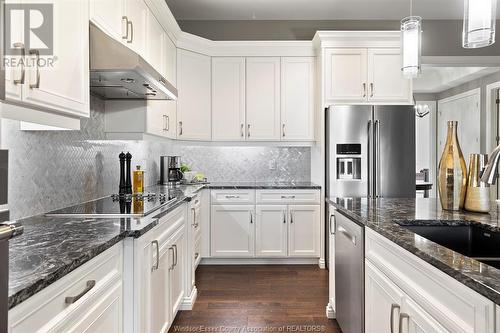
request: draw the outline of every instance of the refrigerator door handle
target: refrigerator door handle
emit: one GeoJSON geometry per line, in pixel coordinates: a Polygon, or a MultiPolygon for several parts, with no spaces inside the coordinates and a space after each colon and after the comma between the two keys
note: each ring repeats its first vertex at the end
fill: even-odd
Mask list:
{"type": "Polygon", "coordinates": [[[375,146],[375,168],[374,172],[375,178],[375,197],[378,198],[380,197],[380,121],[376,119],[375,124],[375,141],[376,139],[375,146]]]}
{"type": "Polygon", "coordinates": [[[372,131],[372,120],[369,120],[368,123],[367,129],[368,133],[367,137],[368,137],[367,149],[368,161],[368,170],[367,174],[368,186],[368,198],[372,198],[373,196],[373,177],[372,172],[373,168],[372,163],[372,148],[373,150],[372,143],[373,138],[372,131]]]}

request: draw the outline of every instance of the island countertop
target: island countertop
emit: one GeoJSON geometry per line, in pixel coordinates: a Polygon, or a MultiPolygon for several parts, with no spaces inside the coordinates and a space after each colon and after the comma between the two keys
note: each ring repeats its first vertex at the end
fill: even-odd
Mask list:
{"type": "Polygon", "coordinates": [[[500,270],[480,262],[428,240],[422,241],[422,237],[414,233],[395,222],[412,220],[412,225],[435,223],[443,224],[476,223],[492,231],[500,231],[500,206],[493,202],[490,214],[483,214],[460,211],[458,212],[442,210],[439,200],[419,198],[399,199],[336,198],[328,198],[327,203],[331,204],[341,213],[360,225],[370,228],[420,258],[487,298],[500,305],[500,270]]]}

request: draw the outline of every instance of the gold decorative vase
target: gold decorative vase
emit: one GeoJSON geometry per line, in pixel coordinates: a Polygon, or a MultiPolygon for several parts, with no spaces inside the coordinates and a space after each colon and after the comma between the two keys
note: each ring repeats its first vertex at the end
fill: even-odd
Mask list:
{"type": "Polygon", "coordinates": [[[439,164],[438,177],[438,186],[441,204],[444,210],[459,210],[464,208],[467,180],[467,170],[465,160],[458,141],[457,131],[458,125],[458,121],[448,121],[448,131],[446,144],[439,164]]]}
{"type": "Polygon", "coordinates": [[[465,209],[469,211],[483,213],[489,213],[490,209],[490,184],[481,181],[481,176],[488,161],[488,154],[470,154],[470,160],[465,205],[465,209]]]}

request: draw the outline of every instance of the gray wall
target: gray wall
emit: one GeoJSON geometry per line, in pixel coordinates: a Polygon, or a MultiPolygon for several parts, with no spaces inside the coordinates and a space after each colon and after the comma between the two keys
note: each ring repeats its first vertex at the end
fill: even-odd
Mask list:
{"type": "Polygon", "coordinates": [[[250,147],[198,146],[194,143],[187,145],[174,141],[115,141],[105,140],[104,127],[104,103],[95,97],[91,99],[91,118],[82,122],[81,131],[56,131],[24,132],[19,130],[19,122],[6,119],[2,119],[1,140],[3,148],[9,149],[9,203],[12,219],[34,215],[117,192],[119,172],[118,154],[122,151],[130,151],[133,156],[133,164],[145,164],[147,185],[156,183],[159,178],[159,155],[181,155],[184,161],[191,165],[194,170],[203,171],[211,181],[309,181],[311,176],[310,155],[310,148],[284,147],[250,147]],[[269,163],[273,159],[277,165],[276,170],[269,170],[269,163]]]}
{"type": "MultiPolygon", "coordinates": [[[[400,21],[370,20],[343,20],[321,21],[299,20],[290,21],[282,20],[271,21],[257,20],[238,21],[226,20],[208,21],[186,20],[179,20],[178,22],[182,30],[199,36],[214,40],[311,40],[317,30],[400,30],[400,21]]],[[[500,42],[486,48],[471,50],[463,49],[461,45],[462,31],[462,20],[423,20],[423,39],[422,52],[424,56],[500,56],[500,42]]]]}

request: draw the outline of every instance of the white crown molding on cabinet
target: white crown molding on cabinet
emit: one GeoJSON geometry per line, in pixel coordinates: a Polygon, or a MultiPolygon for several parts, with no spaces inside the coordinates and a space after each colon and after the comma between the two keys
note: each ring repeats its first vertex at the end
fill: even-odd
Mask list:
{"type": "Polygon", "coordinates": [[[400,48],[400,31],[317,31],[312,42],[316,48],[355,48],[359,47],[366,48],[400,48]]]}

